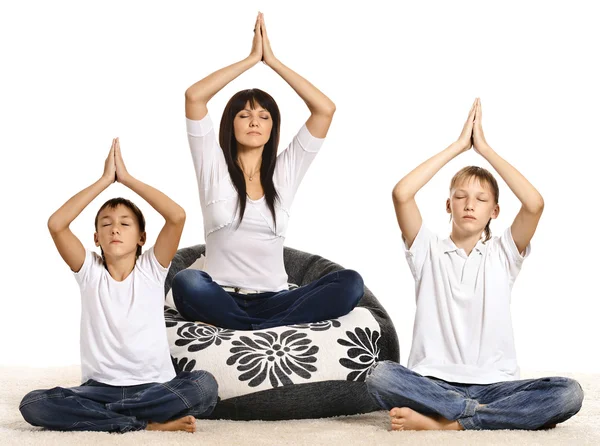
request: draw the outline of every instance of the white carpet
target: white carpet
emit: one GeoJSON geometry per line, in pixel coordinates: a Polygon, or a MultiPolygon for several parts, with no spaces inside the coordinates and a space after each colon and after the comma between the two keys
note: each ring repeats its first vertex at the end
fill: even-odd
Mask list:
{"type": "MultiPolygon", "coordinates": [[[[172,433],[142,431],[125,434],[111,434],[86,432],[68,433],[45,431],[28,425],[20,416],[18,405],[22,397],[31,389],[78,385],[79,367],[37,369],[0,367],[0,445],[40,445],[75,445],[79,446],[98,445],[188,445],[192,444],[213,445],[336,445],[395,445],[403,443],[423,445],[487,445],[491,444],[512,445],[600,445],[600,375],[561,374],[577,379],[583,387],[585,394],[582,410],[575,417],[552,430],[533,432],[512,431],[458,432],[390,432],[387,412],[382,411],[369,414],[326,419],[271,422],[256,421],[246,422],[197,420],[198,431],[194,434],[180,432],[172,433]]],[[[526,374],[524,378],[557,375],[561,373],[526,374]]]]}

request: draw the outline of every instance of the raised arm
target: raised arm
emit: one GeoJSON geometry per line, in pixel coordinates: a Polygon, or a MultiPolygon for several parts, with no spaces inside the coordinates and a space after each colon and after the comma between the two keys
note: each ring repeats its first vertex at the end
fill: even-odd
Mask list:
{"type": "Polygon", "coordinates": [[[290,85],[306,104],[311,114],[306,123],[308,130],[314,137],[321,138],[325,137],[328,131],[336,109],[335,104],[325,95],[308,81],[282,63],[273,55],[267,33],[264,21],[264,16],[260,12],[259,17],[262,41],[263,62],[276,72],[290,85]]]}
{"type": "Polygon", "coordinates": [[[410,248],[422,225],[422,218],[415,199],[416,194],[442,167],[459,154],[470,149],[472,144],[471,138],[473,129],[476,101],[473,104],[458,140],[442,151],[421,164],[399,181],[394,188],[392,194],[397,220],[407,247],[410,248]]]}
{"type": "Polygon", "coordinates": [[[485,139],[482,127],[481,101],[478,99],[476,103],[473,133],[473,144],[475,151],[484,157],[500,175],[521,203],[521,208],[511,226],[512,237],[519,251],[523,253],[533,237],[544,208],[544,201],[541,195],[535,188],[519,171],[497,154],[489,145],[485,139]]]}
{"type": "Polygon", "coordinates": [[[238,62],[221,69],[213,73],[189,87],[186,91],[185,96],[185,102],[186,118],[193,120],[199,120],[205,117],[208,112],[207,107],[207,103],[213,96],[230,82],[259,62],[260,62],[263,56],[260,31],[259,14],[256,20],[251,52],[248,57],[238,62]]]}
{"type": "Polygon", "coordinates": [[[48,221],[48,228],[57,249],[63,259],[73,272],[78,272],[81,268],[85,260],[85,249],[80,241],[72,232],[69,227],[72,221],[103,191],[114,182],[116,178],[115,157],[115,148],[116,140],[113,139],[112,145],[105,163],[104,172],[101,178],[90,186],[81,191],[72,197],[55,212],[51,216],[48,221]]]}
{"type": "Polygon", "coordinates": [[[185,222],[186,217],[184,209],[164,194],[156,189],[136,179],[128,173],[123,161],[121,153],[119,140],[117,137],[115,147],[115,154],[116,176],[118,181],[135,192],[155,209],[165,219],[165,223],[157,238],[154,248],[154,254],[159,263],[165,268],[169,265],[177,250],[185,222]]]}

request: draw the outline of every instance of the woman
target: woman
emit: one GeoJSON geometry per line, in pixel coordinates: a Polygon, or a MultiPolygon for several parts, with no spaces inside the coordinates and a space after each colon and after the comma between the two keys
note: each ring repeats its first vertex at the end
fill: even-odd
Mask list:
{"type": "Polygon", "coordinates": [[[302,77],[284,65],[273,55],[267,35],[263,15],[258,13],[251,53],[246,59],[217,71],[193,85],[186,92],[186,111],[188,136],[199,187],[206,242],[206,257],[204,271],[185,270],[176,275],[173,282],[173,297],[178,310],[185,318],[232,329],[247,330],[319,321],[339,317],[351,311],[363,295],[363,281],[358,273],[348,270],[333,272],[305,286],[289,290],[283,260],[283,244],[293,197],[303,177],[322,144],[336,108],[332,101],[302,77]],[[308,106],[311,115],[285,151],[277,155],[280,121],[279,109],[271,96],[258,89],[240,91],[231,98],[225,108],[221,122],[218,142],[207,108],[207,102],[227,84],[260,61],[273,69],[295,90],[308,106]]]}

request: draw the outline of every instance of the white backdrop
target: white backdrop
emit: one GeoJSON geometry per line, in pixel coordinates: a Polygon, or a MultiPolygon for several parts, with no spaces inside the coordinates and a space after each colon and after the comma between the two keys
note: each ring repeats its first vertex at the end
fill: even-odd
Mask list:
{"type": "MultiPolygon", "coordinates": [[[[547,206],[532,244],[533,249],[514,287],[512,307],[519,359],[522,369],[600,372],[597,342],[600,338],[598,276],[598,167],[590,158],[598,156],[599,90],[598,47],[600,33],[590,4],[569,1],[569,7],[540,2],[396,2],[318,2],[259,1],[129,2],[20,2],[1,8],[0,25],[2,64],[0,90],[1,173],[0,266],[2,277],[0,324],[0,364],[41,366],[79,363],[79,296],[76,282],[54,248],[46,227],[47,219],[65,200],[100,177],[112,137],[119,136],[126,165],[133,175],[165,192],[188,211],[181,247],[203,242],[202,220],[184,122],[184,92],[189,84],[249,54],[256,11],[263,10],[275,55],[334,99],[338,110],[325,145],[304,180],[294,204],[286,245],[321,255],[357,271],[391,314],[399,334],[403,365],[410,349],[414,311],[414,284],[404,257],[391,199],[392,186],[407,172],[457,138],[475,96],[482,97],[485,136],[493,148],[521,171],[543,194],[547,206]]],[[[309,116],[305,105],[280,77],[261,63],[230,84],[208,104],[216,123],[229,96],[243,88],[257,87],[272,93],[282,110],[282,148],[309,116]]],[[[465,164],[489,165],[471,151],[452,161],[416,196],[426,223],[441,234],[450,232],[444,206],[450,177],[465,164]]],[[[86,209],[71,227],[87,247],[93,247],[93,216],[106,199],[121,195],[133,199],[147,215],[148,246],[152,245],[163,221],[147,204],[121,185],[113,185],[86,209]]],[[[512,222],[520,204],[501,180],[500,215],[491,228],[497,235],[512,222]]]]}

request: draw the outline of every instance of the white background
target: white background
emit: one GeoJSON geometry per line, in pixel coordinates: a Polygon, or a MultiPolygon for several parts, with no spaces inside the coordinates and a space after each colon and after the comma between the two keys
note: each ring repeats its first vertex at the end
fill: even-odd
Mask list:
{"type": "MultiPolygon", "coordinates": [[[[119,136],[126,165],[133,175],[165,192],[188,211],[181,247],[204,242],[197,188],[184,126],[184,91],[188,86],[217,69],[248,56],[256,12],[263,10],[275,55],[331,97],[338,108],[325,145],[304,180],[294,204],[286,245],[321,255],[357,271],[391,314],[400,338],[402,361],[405,365],[411,343],[415,287],[404,257],[391,199],[393,185],[418,164],[447,146],[458,136],[474,97],[482,97],[485,136],[492,147],[526,176],[544,196],[546,208],[533,242],[532,255],[525,263],[513,291],[514,328],[521,367],[527,370],[600,372],[597,341],[600,337],[598,210],[598,138],[599,114],[598,23],[589,3],[554,5],[547,2],[395,2],[318,2],[245,1],[145,2],[21,2],[0,11],[2,67],[0,76],[1,250],[0,364],[43,366],[79,363],[79,295],[75,280],[56,252],[46,227],[47,219],[65,200],[100,177],[112,137],[119,136]]],[[[265,65],[259,64],[226,87],[208,105],[216,123],[226,102],[236,91],[254,86],[272,93],[282,110],[282,149],[308,117],[308,110],[287,84],[265,65]]],[[[466,164],[489,165],[473,151],[452,160],[416,197],[426,224],[442,235],[450,229],[444,205],[451,176],[466,164]]],[[[147,216],[149,247],[162,227],[162,219],[147,204],[121,185],[113,185],[88,207],[71,226],[87,247],[93,247],[93,218],[101,203],[121,195],[133,199],[147,216]]],[[[501,180],[500,215],[491,228],[497,236],[512,222],[520,204],[501,180]]]]}

